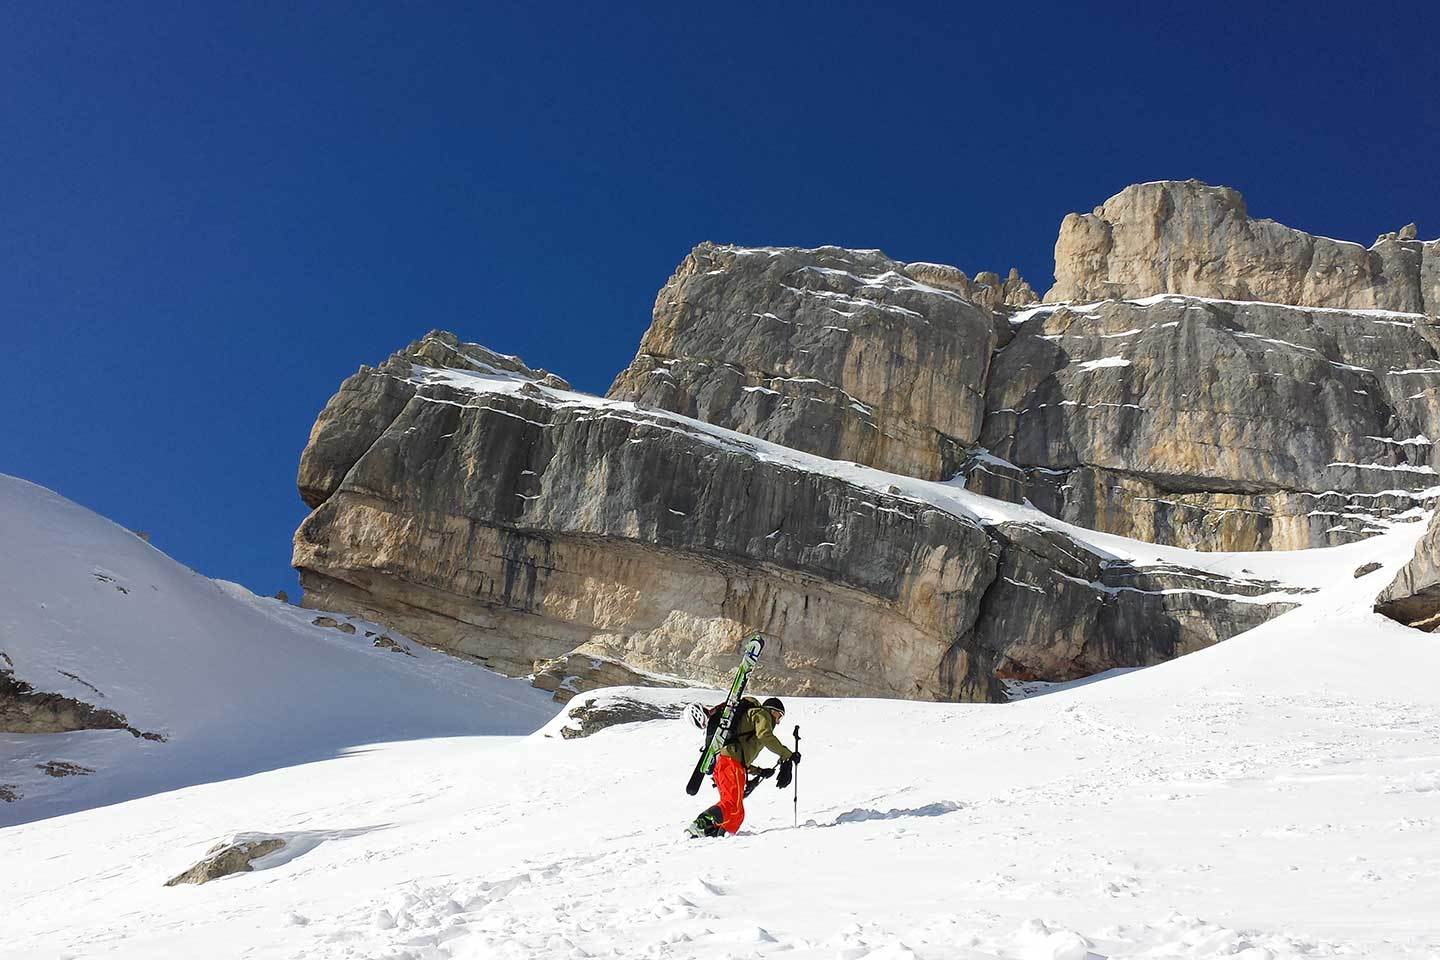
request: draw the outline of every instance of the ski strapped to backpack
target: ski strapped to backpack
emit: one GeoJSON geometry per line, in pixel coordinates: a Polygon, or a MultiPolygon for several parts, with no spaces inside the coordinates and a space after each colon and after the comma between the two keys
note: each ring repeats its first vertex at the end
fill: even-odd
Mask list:
{"type": "Polygon", "coordinates": [[[704,779],[713,769],[717,756],[729,740],[737,709],[742,698],[749,674],[756,665],[764,644],[763,638],[758,635],[753,635],[745,641],[740,662],[727,692],[726,699],[718,713],[718,722],[708,725],[706,742],[686,788],[687,793],[693,796],[698,793],[704,779]]]}

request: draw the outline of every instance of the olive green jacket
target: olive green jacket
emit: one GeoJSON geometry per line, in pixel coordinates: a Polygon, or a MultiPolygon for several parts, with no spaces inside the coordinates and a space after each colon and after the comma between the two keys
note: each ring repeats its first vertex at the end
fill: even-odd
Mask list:
{"type": "Polygon", "coordinates": [[[775,736],[773,719],[769,710],[758,706],[747,709],[737,720],[737,732],[732,742],[721,750],[721,755],[727,756],[741,763],[748,771],[763,748],[768,748],[783,760],[788,760],[794,752],[775,736]]]}

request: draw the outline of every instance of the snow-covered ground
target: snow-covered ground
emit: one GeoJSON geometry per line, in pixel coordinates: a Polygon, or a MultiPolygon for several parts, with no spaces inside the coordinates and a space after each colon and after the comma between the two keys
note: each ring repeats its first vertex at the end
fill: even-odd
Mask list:
{"type": "Polygon", "coordinates": [[[523,681],[507,679],[393,636],[411,655],[372,645],[382,628],[356,620],[354,635],[312,624],[317,614],[202,577],[124,529],[41,487],[0,474],[0,664],[41,692],[56,693],[123,714],[135,731],[163,736],[165,741],[142,739],[122,730],[90,730],[66,734],[22,735],[0,733],[0,782],[20,799],[0,803],[0,826],[338,755],[350,748],[379,742],[444,736],[529,733],[545,723],[558,707],[523,681]],[[52,777],[40,768],[54,761],[89,769],[89,775],[52,777]]]}
{"type": "MultiPolygon", "coordinates": [[[[1314,580],[1328,557],[1333,578],[1300,608],[1238,638],[1180,660],[1002,706],[796,699],[782,727],[802,726],[798,829],[791,826],[791,795],[762,785],[738,838],[682,840],[679,828],[712,799],[683,793],[698,735],[684,719],[623,725],[572,741],[554,735],[563,720],[532,736],[420,738],[343,751],[333,742],[314,761],[0,830],[0,957],[173,957],[326,958],[735,957],[1083,960],[1087,955],[1143,958],[1436,957],[1440,937],[1440,639],[1384,620],[1368,608],[1422,532],[1414,523],[1362,544],[1290,557],[1314,580]],[[219,838],[237,831],[269,832],[290,840],[255,871],[197,887],[162,887],[219,838]],[[1373,557],[1385,567],[1356,580],[1349,569],[1373,557]]],[[[292,658],[276,655],[276,670],[295,670],[292,658]]]]}

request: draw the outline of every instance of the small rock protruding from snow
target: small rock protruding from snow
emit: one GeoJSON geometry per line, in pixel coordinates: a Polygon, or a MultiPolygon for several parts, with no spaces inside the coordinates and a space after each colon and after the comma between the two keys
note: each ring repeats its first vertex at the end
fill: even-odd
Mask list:
{"type": "Polygon", "coordinates": [[[182,873],[166,882],[165,886],[174,886],[182,884],[201,884],[237,873],[250,872],[254,869],[253,862],[284,847],[285,839],[273,836],[249,835],[218,843],[210,848],[206,857],[182,873]]]}

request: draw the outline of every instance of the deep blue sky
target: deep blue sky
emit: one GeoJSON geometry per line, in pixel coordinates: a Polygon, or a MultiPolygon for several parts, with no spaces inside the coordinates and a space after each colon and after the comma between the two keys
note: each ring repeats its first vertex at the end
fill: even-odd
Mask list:
{"type": "Polygon", "coordinates": [[[880,247],[896,258],[940,260],[973,271],[1018,266],[1040,291],[1049,284],[1056,225],[1068,210],[1087,210],[1129,182],[1190,176],[1241,188],[1254,215],[1361,242],[1415,219],[1426,237],[1440,234],[1440,66],[1436,4],[1408,3],[1373,10],[1317,4],[1056,5],[874,4],[67,4],[0,5],[0,469],[47,485],[134,529],[205,574],[241,581],[262,594],[293,587],[288,538],[304,513],[292,481],[311,421],[343,377],[434,327],[445,327],[600,391],[634,352],[657,288],[696,241],[880,247]]]}

